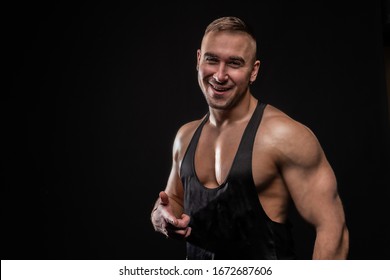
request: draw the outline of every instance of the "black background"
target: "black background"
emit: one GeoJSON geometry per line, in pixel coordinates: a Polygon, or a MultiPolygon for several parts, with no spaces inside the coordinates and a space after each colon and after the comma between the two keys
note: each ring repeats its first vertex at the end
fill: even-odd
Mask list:
{"type": "MultiPolygon", "coordinates": [[[[12,86],[3,87],[2,118],[1,219],[3,235],[1,249],[1,259],[185,259],[184,243],[167,239],[153,231],[149,216],[158,192],[164,188],[170,169],[172,144],[177,128],[186,122],[202,116],[208,110],[196,79],[196,54],[204,29],[209,22],[219,16],[233,15],[241,17],[255,28],[259,43],[259,58],[262,62],[259,77],[251,89],[256,97],[281,109],[294,118],[310,127],[318,137],[337,176],[340,194],[344,203],[351,242],[350,259],[389,259],[389,128],[383,48],[386,43],[385,4],[381,1],[275,1],[241,1],[230,3],[223,1],[176,1],[167,3],[125,2],[19,2],[4,6],[3,60],[11,63],[3,64],[12,86]]],[[[307,259],[311,256],[314,232],[292,209],[295,237],[300,258],[307,259]]]]}

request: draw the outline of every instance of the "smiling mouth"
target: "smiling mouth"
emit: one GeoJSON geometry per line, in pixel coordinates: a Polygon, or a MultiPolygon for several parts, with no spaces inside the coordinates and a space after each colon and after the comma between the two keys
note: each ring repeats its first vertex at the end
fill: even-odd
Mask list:
{"type": "Polygon", "coordinates": [[[210,83],[210,84],[214,91],[216,91],[218,93],[223,93],[231,89],[231,87],[223,87],[210,83]]]}

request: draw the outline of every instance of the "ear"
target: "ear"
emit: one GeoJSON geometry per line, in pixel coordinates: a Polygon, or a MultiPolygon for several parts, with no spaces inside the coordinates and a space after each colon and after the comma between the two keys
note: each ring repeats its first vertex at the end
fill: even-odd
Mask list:
{"type": "Polygon", "coordinates": [[[253,66],[253,67],[250,78],[250,84],[251,84],[256,80],[260,66],[260,60],[256,60],[253,66]]]}
{"type": "Polygon", "coordinates": [[[201,55],[201,51],[199,48],[197,51],[197,64],[196,69],[199,70],[199,67],[201,55]]]}

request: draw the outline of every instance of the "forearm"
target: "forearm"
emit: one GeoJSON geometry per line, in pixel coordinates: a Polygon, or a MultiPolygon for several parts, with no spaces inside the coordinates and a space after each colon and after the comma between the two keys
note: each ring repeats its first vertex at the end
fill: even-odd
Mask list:
{"type": "Polygon", "coordinates": [[[327,230],[323,229],[318,229],[315,242],[313,254],[313,259],[321,260],[320,259],[326,260],[347,259],[349,248],[349,233],[347,228],[344,224],[338,229],[327,230]]]}

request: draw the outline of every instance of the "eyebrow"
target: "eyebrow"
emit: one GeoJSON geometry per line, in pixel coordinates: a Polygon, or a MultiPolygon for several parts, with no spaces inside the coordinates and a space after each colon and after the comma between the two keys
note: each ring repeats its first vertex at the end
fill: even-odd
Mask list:
{"type": "MultiPolygon", "coordinates": [[[[231,56],[230,55],[229,60],[234,61],[238,61],[244,64],[245,64],[245,60],[242,57],[238,56],[231,56]]],[[[204,57],[209,57],[218,58],[218,56],[212,53],[208,52],[206,52],[205,54],[204,52],[204,57]]]]}
{"type": "Polygon", "coordinates": [[[212,57],[217,58],[218,56],[212,53],[208,52],[206,52],[205,54],[204,52],[204,57],[212,57]]]}

